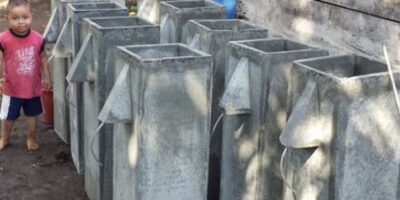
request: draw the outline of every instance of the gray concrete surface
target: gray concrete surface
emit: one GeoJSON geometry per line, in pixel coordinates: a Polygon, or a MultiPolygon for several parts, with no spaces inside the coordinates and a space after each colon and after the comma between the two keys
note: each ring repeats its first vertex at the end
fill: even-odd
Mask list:
{"type": "MultiPolygon", "coordinates": [[[[65,143],[70,143],[69,128],[68,103],[66,102],[65,95],[66,84],[65,78],[68,65],[72,60],[67,58],[61,57],[51,57],[50,63],[53,81],[54,93],[53,97],[54,105],[54,127],[55,131],[59,136],[65,143]]],[[[43,35],[47,43],[54,44],[57,40],[60,34],[61,30],[65,23],[67,17],[66,8],[67,4],[73,2],[78,2],[78,0],[52,0],[52,14],[49,20],[43,35]]]]}
{"type": "Polygon", "coordinates": [[[87,34],[83,43],[66,78],[69,82],[76,83],[83,83],[83,112],[79,117],[84,118],[83,130],[84,137],[85,177],[87,191],[96,191],[96,196],[100,195],[101,198],[93,197],[93,199],[112,199],[113,177],[113,138],[114,134],[112,125],[106,125],[96,134],[96,130],[100,123],[97,118],[111,89],[114,84],[115,62],[115,57],[114,52],[117,45],[150,44],[159,43],[159,27],[139,19],[130,17],[108,17],[104,18],[88,18],[84,20],[83,30],[87,34]],[[97,158],[102,165],[99,164],[94,157],[92,150],[97,158]],[[94,137],[96,142],[91,143],[94,137]]]}
{"type": "Polygon", "coordinates": [[[192,0],[188,1],[171,1],[161,2],[160,9],[161,20],[160,25],[161,34],[160,43],[174,43],[181,42],[182,38],[182,31],[183,27],[189,20],[196,19],[222,19],[226,18],[225,12],[225,8],[221,5],[212,1],[207,1],[192,0]]]}
{"type": "MultiPolygon", "coordinates": [[[[72,62],[79,50],[83,39],[80,36],[86,34],[81,32],[83,19],[87,17],[106,16],[120,16],[127,15],[127,9],[113,3],[96,2],[89,2],[85,3],[70,3],[67,7],[67,18],[55,45],[53,51],[54,58],[63,57],[68,58],[68,60],[72,62]]],[[[84,153],[83,149],[84,141],[84,136],[82,127],[84,119],[79,115],[83,112],[82,89],[82,83],[69,83],[66,92],[66,96],[69,113],[68,113],[70,125],[70,140],[72,157],[79,173],[84,173],[84,153]]],[[[64,79],[65,73],[57,74],[62,77],[59,79],[64,79]]],[[[64,88],[64,84],[60,87],[64,88]]]]}
{"type": "MultiPolygon", "coordinates": [[[[369,200],[378,199],[397,199],[399,155],[399,137],[397,133],[399,129],[398,111],[395,107],[392,89],[385,64],[368,58],[351,55],[335,56],[296,61],[291,70],[292,75],[289,82],[289,111],[290,115],[287,124],[280,137],[281,143],[290,149],[286,161],[285,174],[288,184],[292,186],[294,192],[288,190],[284,199],[293,199],[293,192],[297,200],[306,199],[365,199],[369,200]]],[[[395,80],[398,85],[400,81],[400,73],[395,73],[395,80]]]]}
{"type": "Polygon", "coordinates": [[[220,200],[283,199],[283,189],[284,185],[280,175],[279,162],[283,147],[279,141],[279,137],[286,124],[287,116],[286,117],[287,104],[288,82],[291,75],[289,71],[294,60],[327,55],[324,50],[286,39],[260,39],[247,41],[231,42],[227,54],[227,61],[225,71],[225,91],[220,103],[221,107],[225,110],[222,143],[221,182],[221,189],[220,200]]]}
{"type": "MultiPolygon", "coordinates": [[[[66,86],[67,84],[65,78],[68,68],[71,64],[73,58],[57,57],[52,57],[50,63],[53,81],[54,93],[53,97],[54,105],[54,130],[60,137],[63,141],[69,144],[70,142],[70,135],[68,103],[66,100],[66,86]]],[[[47,43],[54,44],[57,40],[60,34],[61,30],[64,25],[67,18],[66,8],[68,3],[78,2],[82,3],[90,1],[70,0],[52,0],[52,14],[45,29],[44,36],[47,42],[47,43]]],[[[89,2],[108,2],[106,1],[93,0],[89,2]]]]}
{"type": "Polygon", "coordinates": [[[45,38],[48,43],[55,43],[60,34],[62,27],[63,27],[67,17],[67,13],[66,8],[67,8],[67,4],[71,3],[75,3],[96,2],[109,2],[106,0],[87,0],[83,1],[79,0],[52,0],[52,14],[49,20],[45,30],[44,35],[45,38]]]}
{"type": "Polygon", "coordinates": [[[388,0],[384,1],[378,0],[365,0],[361,1],[353,0],[324,0],[327,2],[335,4],[353,9],[372,14],[377,16],[399,21],[400,23],[400,1],[396,0],[388,0]]]}
{"type": "MultiPolygon", "coordinates": [[[[61,57],[51,57],[49,62],[51,68],[53,88],[54,121],[54,130],[57,134],[65,143],[70,144],[70,136],[69,117],[68,104],[66,101],[65,94],[66,84],[65,76],[68,69],[68,63],[71,63],[70,59],[61,57]]],[[[44,37],[49,44],[54,44],[59,36],[62,28],[66,20],[66,6],[68,2],[73,2],[72,0],[68,1],[57,0],[53,0],[52,3],[53,11],[45,30],[44,37]]]]}
{"type": "MultiPolygon", "coordinates": [[[[400,31],[400,24],[392,21],[387,20],[360,12],[349,10],[312,0],[285,0],[277,1],[267,0],[263,1],[253,0],[240,0],[240,6],[241,14],[253,23],[269,29],[272,34],[278,34],[305,42],[309,44],[318,45],[330,50],[333,54],[353,53],[370,56],[381,59],[383,59],[383,54],[382,45],[385,44],[388,48],[391,61],[400,66],[400,41],[397,36],[400,31]]],[[[328,0],[334,2],[342,3],[362,11],[365,8],[376,14],[382,13],[385,17],[389,18],[392,16],[398,18],[399,14],[399,0],[391,1],[367,0],[361,1],[328,0]]]]}
{"type": "Polygon", "coordinates": [[[211,112],[212,76],[212,57],[209,55],[180,44],[162,44],[160,45],[142,45],[119,47],[117,62],[119,76],[100,116],[101,121],[115,122],[114,153],[114,199],[125,200],[137,199],[146,200],[181,199],[206,200],[207,184],[211,112]],[[127,123],[127,115],[131,115],[131,122],[127,123]]]}
{"type": "MultiPolygon", "coordinates": [[[[68,66],[71,61],[66,58],[60,57],[53,57],[50,62],[52,70],[54,91],[55,117],[54,127],[56,132],[64,142],[69,143],[69,133],[68,110],[68,104],[65,100],[65,90],[66,86],[65,79],[66,73],[68,66]]],[[[75,0],[52,0],[52,14],[49,20],[44,33],[45,38],[47,43],[52,44],[56,43],[59,36],[67,18],[66,8],[68,3],[85,2],[89,2],[89,0],[85,1],[75,0]]],[[[102,2],[108,2],[104,0],[104,1],[96,0],[102,2]]]]}
{"type": "MultiPolygon", "coordinates": [[[[62,1],[79,2],[77,1],[81,2],[94,1],[106,1],[118,3],[125,6],[126,2],[125,0],[83,0],[85,1],[79,0],[61,0],[62,1]]],[[[57,5],[60,0],[56,0],[51,0],[51,10],[53,11],[58,7],[57,5]]]]}
{"type": "MultiPolygon", "coordinates": [[[[229,41],[234,41],[250,39],[264,38],[268,37],[268,31],[241,20],[226,20],[190,20],[184,28],[183,32],[182,41],[190,46],[194,48],[213,55],[213,92],[212,115],[212,125],[214,126],[220,114],[222,114],[222,110],[217,107],[224,90],[225,65],[226,47],[229,41]]],[[[222,123],[219,124],[212,135],[210,151],[210,172],[209,193],[213,196],[208,198],[215,199],[219,196],[220,169],[222,130],[222,123]]]]}

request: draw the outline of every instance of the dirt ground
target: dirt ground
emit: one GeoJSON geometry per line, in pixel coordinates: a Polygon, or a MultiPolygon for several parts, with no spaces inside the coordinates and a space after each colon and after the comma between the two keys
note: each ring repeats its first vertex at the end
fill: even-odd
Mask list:
{"type": "MultiPolygon", "coordinates": [[[[0,200],[84,200],[88,199],[84,191],[83,177],[78,175],[71,160],[70,148],[61,141],[49,125],[39,123],[37,133],[37,137],[40,144],[40,149],[35,152],[30,152],[26,150],[25,141],[25,125],[23,119],[19,119],[14,126],[11,138],[11,143],[5,150],[0,152],[0,200]]],[[[33,12],[34,18],[32,28],[38,31],[43,32],[50,16],[50,0],[32,0],[33,4],[33,12]]],[[[4,16],[4,0],[0,0],[0,32],[8,28],[4,16]]]]}

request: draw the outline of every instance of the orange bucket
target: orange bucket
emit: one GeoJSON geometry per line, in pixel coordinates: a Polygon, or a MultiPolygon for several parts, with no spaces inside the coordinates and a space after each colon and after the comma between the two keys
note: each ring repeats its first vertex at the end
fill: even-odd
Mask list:
{"type": "Polygon", "coordinates": [[[43,89],[43,93],[41,97],[41,101],[43,110],[43,112],[41,115],[41,121],[48,124],[53,124],[54,120],[53,105],[53,93],[52,89],[47,91],[43,89]]]}

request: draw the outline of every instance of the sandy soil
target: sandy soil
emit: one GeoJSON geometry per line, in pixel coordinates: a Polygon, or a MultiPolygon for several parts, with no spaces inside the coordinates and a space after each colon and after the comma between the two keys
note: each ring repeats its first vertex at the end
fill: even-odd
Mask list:
{"type": "MultiPolygon", "coordinates": [[[[23,119],[19,119],[15,124],[11,138],[11,144],[5,150],[0,152],[0,200],[84,200],[88,199],[84,191],[83,177],[78,175],[71,160],[70,150],[68,146],[63,143],[54,132],[49,125],[39,123],[37,133],[38,140],[41,146],[40,150],[33,152],[26,151],[25,140],[25,125],[23,119]]],[[[43,32],[50,16],[50,0],[32,0],[33,4],[33,12],[34,18],[32,28],[38,31],[43,32]]],[[[4,8],[0,8],[0,31],[7,29],[7,24],[4,18],[4,8]]],[[[0,4],[5,0],[0,0],[0,4]]]]}

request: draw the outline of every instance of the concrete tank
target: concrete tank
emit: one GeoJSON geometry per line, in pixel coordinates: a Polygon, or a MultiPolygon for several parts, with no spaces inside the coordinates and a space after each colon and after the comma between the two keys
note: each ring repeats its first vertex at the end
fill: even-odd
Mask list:
{"type": "MultiPolygon", "coordinates": [[[[399,174],[400,151],[399,118],[386,65],[381,62],[365,57],[354,55],[341,55],[296,61],[290,71],[292,75],[289,84],[289,118],[287,124],[280,137],[281,143],[288,148],[287,155],[284,159],[283,171],[288,184],[292,188],[283,199],[330,199],[347,200],[364,199],[368,200],[379,199],[397,199],[399,174]]],[[[393,74],[398,85],[400,81],[399,72],[393,74]]]]}
{"type": "Polygon", "coordinates": [[[286,117],[287,104],[288,82],[292,74],[289,71],[294,60],[326,55],[328,53],[315,47],[287,39],[259,39],[246,41],[230,42],[227,54],[227,61],[225,71],[225,92],[219,105],[224,109],[222,144],[221,183],[221,189],[220,200],[239,199],[243,200],[264,199],[282,199],[284,185],[280,175],[279,162],[283,147],[279,141],[279,137],[286,124],[287,116],[286,117]]]}
{"type": "Polygon", "coordinates": [[[99,124],[97,117],[114,84],[115,62],[115,50],[118,45],[159,43],[159,26],[156,26],[137,18],[127,17],[104,17],[102,18],[89,18],[85,19],[83,29],[87,33],[82,46],[75,59],[67,76],[67,80],[72,83],[83,83],[83,113],[79,116],[84,119],[83,129],[84,137],[85,179],[85,184],[86,190],[92,199],[99,199],[99,195],[106,199],[111,199],[113,185],[112,181],[113,167],[113,129],[112,125],[107,125],[96,133],[96,129],[99,124]],[[100,161],[95,160],[92,150],[96,157],[100,161]]]}
{"type": "MultiPolygon", "coordinates": [[[[81,36],[87,34],[82,31],[82,23],[84,18],[100,16],[120,16],[127,15],[127,9],[115,3],[99,2],[87,2],[85,3],[69,3],[67,6],[67,18],[55,45],[53,52],[54,57],[61,57],[68,58],[71,64],[79,50],[83,39],[81,36]]],[[[78,83],[68,84],[66,91],[66,97],[69,110],[70,133],[71,155],[79,173],[83,173],[84,169],[83,134],[82,126],[83,122],[83,118],[78,116],[83,112],[82,88],[82,84],[78,83]]],[[[68,70],[64,70],[58,78],[61,81],[68,70]]],[[[70,68],[69,64],[68,68],[70,68]]]]}
{"type": "Polygon", "coordinates": [[[211,112],[212,70],[212,59],[210,55],[195,50],[181,44],[165,44],[161,45],[143,45],[119,47],[117,63],[119,73],[116,83],[99,116],[102,122],[115,123],[114,138],[114,199],[125,200],[139,199],[144,200],[165,200],[182,199],[205,200],[207,196],[207,182],[209,151],[211,112]]]}

